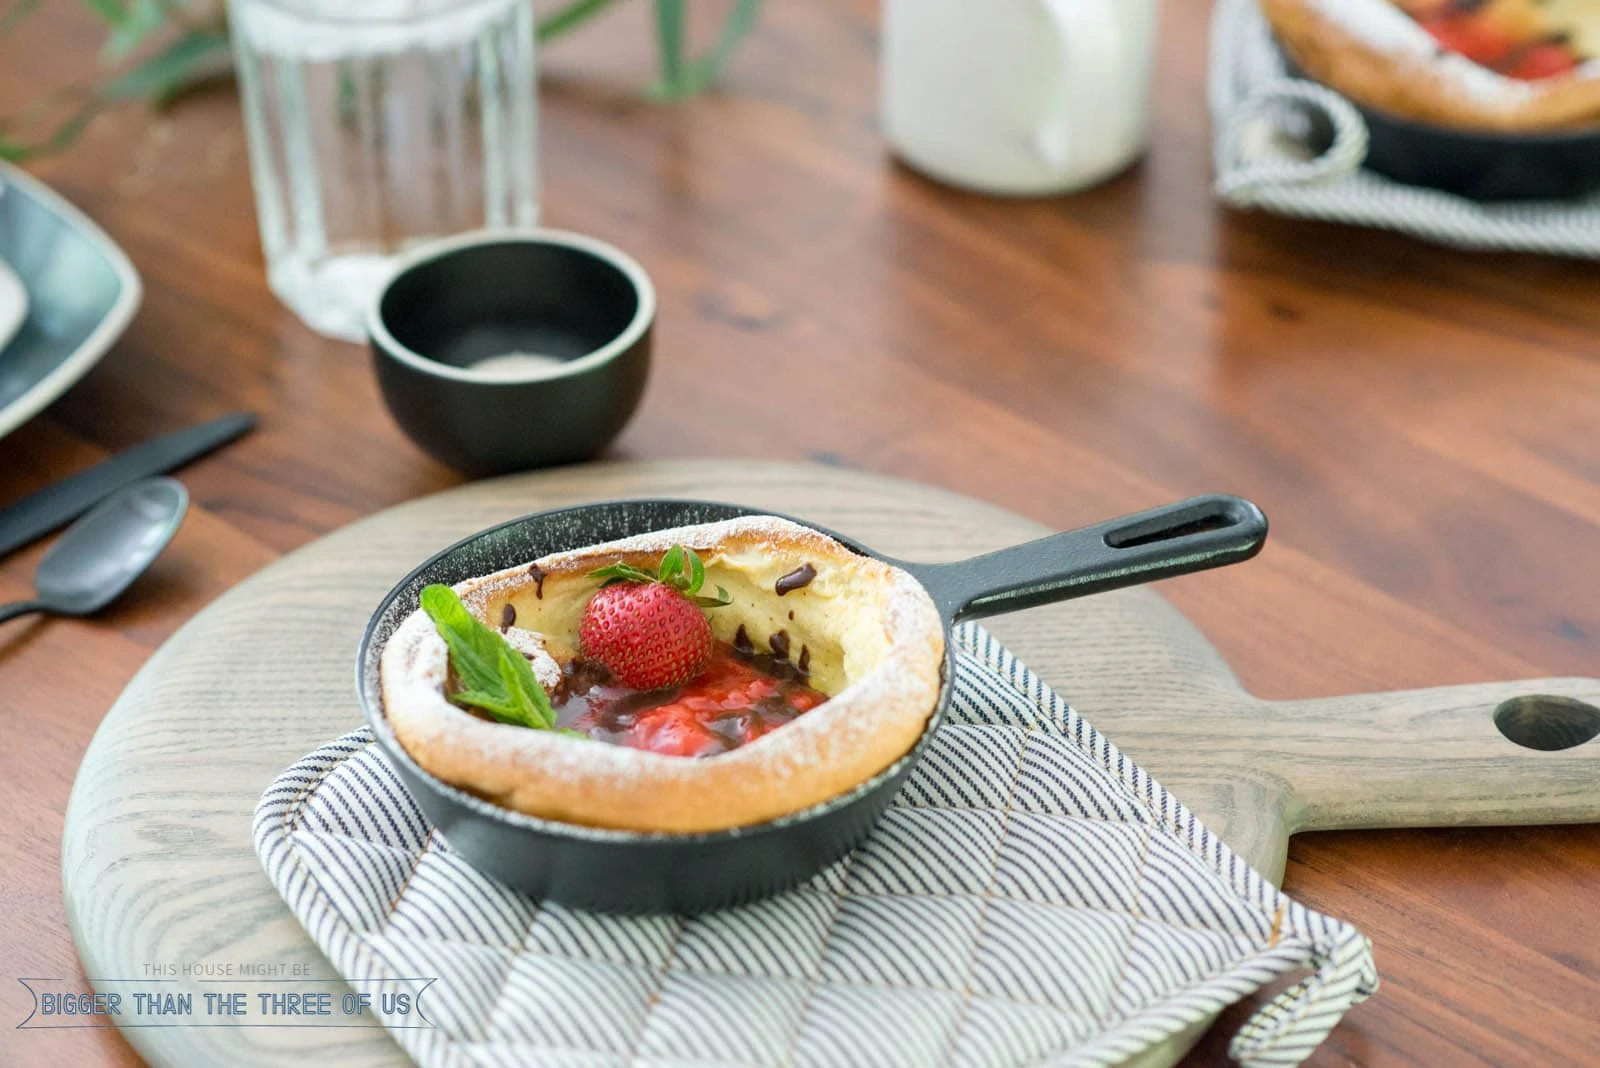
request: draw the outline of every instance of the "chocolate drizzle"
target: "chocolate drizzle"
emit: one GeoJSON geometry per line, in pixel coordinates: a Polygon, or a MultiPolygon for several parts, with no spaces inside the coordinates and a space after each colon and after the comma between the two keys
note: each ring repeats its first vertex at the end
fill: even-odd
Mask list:
{"type": "Polygon", "coordinates": [[[776,594],[781,597],[791,592],[802,588],[810,584],[817,574],[816,568],[808,561],[800,567],[782,576],[776,580],[775,587],[776,594]]]}
{"type": "Polygon", "coordinates": [[[608,684],[612,681],[612,674],[600,661],[578,658],[566,665],[563,671],[563,681],[567,693],[580,695],[586,693],[596,686],[608,684]]]}
{"type": "Polygon", "coordinates": [[[798,671],[802,677],[809,677],[810,671],[810,660],[809,647],[803,644],[801,652],[796,665],[798,671]]]}
{"type": "Polygon", "coordinates": [[[755,649],[744,625],[741,624],[734,637],[732,644],[735,651],[741,655],[747,657],[755,653],[755,649]]]}
{"type": "Polygon", "coordinates": [[[769,640],[769,646],[774,657],[780,660],[788,660],[791,645],[789,636],[785,630],[779,630],[772,635],[769,640]]]}
{"type": "Polygon", "coordinates": [[[502,608],[500,616],[500,629],[503,634],[507,630],[516,622],[517,614],[516,609],[512,603],[508,602],[502,608]]]}
{"type": "Polygon", "coordinates": [[[545,572],[536,563],[528,565],[527,574],[536,582],[536,598],[542,600],[543,592],[543,584],[545,577],[545,572]]]}

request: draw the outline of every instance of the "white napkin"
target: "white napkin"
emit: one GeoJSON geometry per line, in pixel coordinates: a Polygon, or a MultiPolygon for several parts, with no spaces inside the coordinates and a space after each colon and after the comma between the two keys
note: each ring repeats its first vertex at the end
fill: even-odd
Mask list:
{"type": "Polygon", "coordinates": [[[866,845],[795,890],[751,905],[690,918],[597,916],[537,902],[471,869],[427,823],[363,728],[318,750],[284,772],[264,794],[256,812],[255,845],[271,882],[345,978],[412,991],[429,978],[418,1007],[430,1025],[392,1028],[399,1045],[426,1068],[478,1065],[735,1066],[1112,1065],[1170,1036],[1286,973],[1308,967],[1313,972],[1260,1011],[1233,1039],[1232,1055],[1249,1066],[1296,1065],[1321,1043],[1349,1006],[1377,988],[1368,941],[1357,929],[1297,905],[1267,882],[980,628],[957,628],[958,666],[951,716],[866,845]]]}

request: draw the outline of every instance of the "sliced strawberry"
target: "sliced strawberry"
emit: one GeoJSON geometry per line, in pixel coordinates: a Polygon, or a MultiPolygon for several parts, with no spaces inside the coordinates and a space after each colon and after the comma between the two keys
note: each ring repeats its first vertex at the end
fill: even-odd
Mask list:
{"type": "Polygon", "coordinates": [[[1501,73],[1512,78],[1531,81],[1567,73],[1579,66],[1579,60],[1568,45],[1558,42],[1542,42],[1527,47],[1519,52],[1512,62],[1501,68],[1501,73]]]}
{"type": "Polygon", "coordinates": [[[792,693],[788,696],[788,703],[799,713],[807,712],[825,702],[827,698],[824,694],[811,690],[792,693]]]}
{"type": "Polygon", "coordinates": [[[1460,54],[1480,65],[1496,70],[1509,56],[1517,43],[1501,33],[1490,23],[1474,12],[1443,14],[1421,20],[1421,24],[1443,48],[1460,54]]]}
{"type": "Polygon", "coordinates": [[[662,706],[642,712],[624,741],[628,746],[661,754],[688,757],[712,756],[732,748],[729,742],[712,731],[695,713],[680,702],[662,706]]]}
{"type": "Polygon", "coordinates": [[[560,724],[595,739],[667,755],[695,757],[715,756],[760,738],[829,700],[825,694],[810,688],[790,664],[777,664],[770,655],[743,653],[727,643],[719,643],[702,673],[685,684],[645,691],[631,686],[587,659],[568,666],[568,684],[560,699],[560,724]]]}

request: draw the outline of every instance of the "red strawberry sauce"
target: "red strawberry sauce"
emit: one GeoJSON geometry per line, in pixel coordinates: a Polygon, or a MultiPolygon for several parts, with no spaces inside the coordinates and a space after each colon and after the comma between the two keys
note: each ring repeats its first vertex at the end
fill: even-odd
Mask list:
{"type": "Polygon", "coordinates": [[[764,653],[743,652],[720,640],[704,673],[683,686],[653,691],[641,691],[616,684],[602,665],[581,658],[566,666],[562,691],[552,695],[558,726],[584,733],[593,739],[669,755],[703,757],[730,751],[784,725],[827,700],[826,695],[807,686],[807,676],[789,662],[764,653]]]}

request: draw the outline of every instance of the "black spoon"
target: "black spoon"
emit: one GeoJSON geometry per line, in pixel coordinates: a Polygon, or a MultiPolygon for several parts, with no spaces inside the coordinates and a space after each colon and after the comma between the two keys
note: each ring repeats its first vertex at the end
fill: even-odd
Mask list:
{"type": "Polygon", "coordinates": [[[163,551],[177,531],[188,506],[188,493],[182,484],[171,478],[159,477],[138,481],[111,495],[77,520],[46,553],[35,574],[36,599],[0,606],[0,623],[32,612],[81,617],[96,612],[118,597],[163,551]]]}

